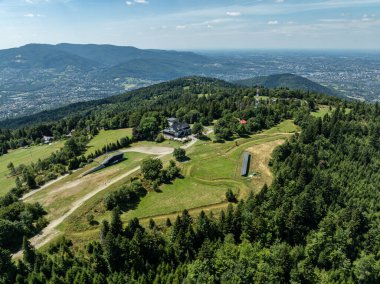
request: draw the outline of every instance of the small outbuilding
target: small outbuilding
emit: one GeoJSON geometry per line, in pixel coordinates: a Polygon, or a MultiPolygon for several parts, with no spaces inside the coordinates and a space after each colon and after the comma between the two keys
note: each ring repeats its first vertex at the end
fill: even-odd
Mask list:
{"type": "Polygon", "coordinates": [[[177,123],[178,121],[178,119],[173,117],[167,119],[169,127],[172,127],[174,123],[177,123]]]}
{"type": "Polygon", "coordinates": [[[43,135],[42,140],[44,144],[48,144],[54,141],[54,137],[50,136],[44,136],[43,135]]]}
{"type": "Polygon", "coordinates": [[[243,156],[243,159],[241,172],[241,176],[247,176],[249,172],[251,156],[251,154],[247,152],[245,152],[243,156]]]}
{"type": "Polygon", "coordinates": [[[106,167],[107,167],[113,164],[121,162],[124,158],[124,154],[122,153],[117,153],[115,154],[110,157],[109,157],[102,162],[101,164],[105,166],[106,167]]]}
{"type": "Polygon", "coordinates": [[[83,174],[83,176],[93,173],[102,169],[108,167],[112,165],[120,162],[124,160],[124,154],[122,153],[116,153],[110,157],[106,158],[100,165],[93,168],[83,174]]]}

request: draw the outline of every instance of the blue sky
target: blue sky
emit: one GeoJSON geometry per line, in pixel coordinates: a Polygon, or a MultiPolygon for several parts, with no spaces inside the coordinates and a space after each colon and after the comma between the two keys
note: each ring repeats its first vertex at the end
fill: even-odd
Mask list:
{"type": "Polygon", "coordinates": [[[380,49],[380,0],[311,0],[307,1],[291,0],[253,0],[249,1],[201,0],[40,0],[0,0],[0,49],[14,47],[30,43],[101,43],[136,46],[142,48],[185,49],[242,49],[269,48],[280,49],[287,48],[301,49],[305,48],[318,49],[380,49]]]}

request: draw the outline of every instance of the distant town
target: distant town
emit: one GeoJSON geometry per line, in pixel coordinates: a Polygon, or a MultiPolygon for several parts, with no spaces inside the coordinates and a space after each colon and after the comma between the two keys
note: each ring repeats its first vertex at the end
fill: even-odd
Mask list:
{"type": "MultiPolygon", "coordinates": [[[[214,52],[200,53],[214,63],[208,62],[197,69],[199,73],[192,75],[210,76],[230,81],[259,76],[286,72],[300,75],[340,92],[345,97],[358,100],[365,100],[374,102],[380,100],[380,72],[378,68],[380,61],[378,54],[374,53],[353,53],[341,54],[324,52],[268,51],[248,51],[243,53],[231,52],[218,53],[214,52]]],[[[99,99],[163,81],[156,78],[151,79],[147,73],[146,78],[125,72],[121,78],[120,72],[111,79],[102,77],[104,70],[93,68],[89,71],[68,64],[64,70],[36,67],[27,69],[19,67],[16,61],[15,65],[0,67],[0,119],[18,117],[78,102],[99,99]]],[[[183,76],[190,74],[184,71],[183,76]]]]}

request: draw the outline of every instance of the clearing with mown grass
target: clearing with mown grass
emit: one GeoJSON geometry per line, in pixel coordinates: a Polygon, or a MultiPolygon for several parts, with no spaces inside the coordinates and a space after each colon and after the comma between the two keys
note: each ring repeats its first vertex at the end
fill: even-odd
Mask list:
{"type": "Polygon", "coordinates": [[[121,139],[127,137],[131,138],[132,136],[132,128],[123,128],[125,129],[107,130],[101,130],[95,137],[91,139],[87,146],[87,150],[85,154],[87,155],[95,153],[96,150],[100,150],[107,145],[111,143],[115,143],[121,139]]]}
{"type": "MultiPolygon", "coordinates": [[[[180,212],[187,208],[195,218],[201,210],[217,214],[228,206],[225,196],[226,189],[231,188],[238,198],[244,198],[251,192],[258,192],[264,184],[271,182],[271,174],[268,164],[272,151],[294,133],[300,131],[291,120],[287,120],[273,128],[248,137],[222,143],[215,143],[207,139],[199,140],[187,150],[188,161],[180,164],[184,178],[177,179],[170,184],[162,185],[159,192],[150,192],[129,210],[120,216],[124,222],[128,222],[131,218],[138,217],[144,225],[152,217],[159,225],[169,218],[173,221],[180,212]],[[257,172],[263,173],[252,178],[239,176],[243,151],[251,151],[253,155],[250,173],[257,172]]],[[[102,201],[108,193],[116,190],[125,184],[129,183],[132,177],[139,174],[136,168],[147,154],[128,152],[126,161],[82,178],[81,174],[105,157],[100,157],[93,163],[26,199],[29,202],[40,202],[48,212],[47,218],[53,223],[62,219],[54,228],[54,233],[48,240],[50,241],[61,232],[77,246],[82,247],[89,241],[98,238],[101,220],[110,218],[110,211],[106,211],[102,201]],[[90,225],[87,219],[88,215],[94,215],[94,222],[90,225]],[[78,204],[78,200],[82,199],[91,194],[84,202],[78,204]],[[124,175],[133,168],[133,174],[124,175]],[[110,179],[117,182],[107,183],[110,179]]],[[[155,142],[142,142],[126,149],[130,150],[156,146],[155,142]]],[[[160,156],[165,164],[174,157],[170,154],[165,154],[160,156]]],[[[171,146],[180,144],[174,141],[167,141],[160,144],[167,147],[169,142],[171,146]]]]}
{"type": "Polygon", "coordinates": [[[335,109],[335,107],[332,107],[324,105],[320,105],[319,104],[318,109],[316,112],[312,112],[311,115],[318,118],[320,117],[322,118],[327,114],[332,114],[332,113],[335,109]]]}
{"type": "Polygon", "coordinates": [[[29,164],[37,162],[39,159],[43,159],[49,157],[53,152],[57,151],[63,147],[65,141],[58,141],[49,145],[45,145],[33,146],[26,148],[22,148],[14,150],[9,151],[9,153],[4,155],[0,157],[0,196],[4,195],[12,189],[15,185],[15,177],[11,176],[7,167],[7,166],[11,161],[15,167],[19,166],[21,164],[29,165],[29,164]]]}
{"type": "MultiPolygon", "coordinates": [[[[139,218],[143,223],[152,218],[159,223],[165,221],[167,217],[174,220],[178,213],[187,208],[195,216],[202,210],[217,214],[221,210],[226,208],[228,204],[225,199],[225,191],[230,187],[240,199],[246,197],[250,191],[258,192],[264,184],[271,182],[271,175],[268,164],[273,149],[282,143],[295,132],[299,131],[292,121],[288,120],[271,129],[249,137],[223,143],[214,143],[209,140],[199,140],[191,148],[187,149],[187,154],[190,160],[181,164],[184,179],[176,179],[172,184],[162,185],[159,192],[150,192],[131,210],[122,215],[122,220],[126,222],[135,217],[139,218]],[[242,153],[247,150],[253,152],[253,166],[250,171],[259,172],[263,174],[250,178],[239,176],[241,164],[242,153]]],[[[58,228],[69,238],[73,240],[76,246],[82,246],[88,241],[98,237],[101,220],[110,218],[110,211],[106,211],[103,204],[104,195],[117,189],[129,180],[127,179],[115,184],[94,196],[70,215],[58,228]],[[96,222],[92,225],[89,224],[86,217],[90,214],[94,216],[96,222]]],[[[142,142],[137,145],[153,146],[158,144],[151,142],[142,142]]],[[[161,159],[166,162],[173,156],[167,155],[161,159]]]]}
{"type": "Polygon", "coordinates": [[[43,206],[48,213],[47,217],[49,221],[53,220],[64,214],[71,209],[74,202],[97,188],[98,186],[105,185],[111,180],[136,167],[139,166],[142,160],[149,155],[145,154],[130,152],[132,153],[125,153],[124,155],[126,159],[122,162],[94,173],[83,177],[82,174],[103,160],[106,156],[103,156],[97,159],[92,163],[46,188],[25,199],[25,202],[38,202],[43,205],[43,206]]]}

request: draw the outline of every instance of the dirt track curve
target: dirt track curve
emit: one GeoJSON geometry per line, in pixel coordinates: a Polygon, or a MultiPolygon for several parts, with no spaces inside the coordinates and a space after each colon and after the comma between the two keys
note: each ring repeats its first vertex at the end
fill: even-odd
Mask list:
{"type": "MultiPolygon", "coordinates": [[[[104,190],[113,184],[114,184],[134,173],[140,170],[140,166],[139,166],[121,175],[110,180],[106,183],[99,186],[96,189],[79,199],[74,202],[70,210],[60,217],[56,219],[51,221],[48,226],[43,229],[39,234],[30,239],[30,243],[36,248],[39,248],[51,241],[55,237],[60,233],[56,228],[67,218],[76,210],[86,202],[98,193],[104,190]]],[[[152,146],[146,147],[142,146],[139,146],[121,150],[121,152],[137,152],[147,154],[157,155],[158,158],[161,158],[172,153],[174,150],[174,148],[166,147],[152,146]]],[[[181,148],[187,149],[196,143],[197,139],[195,137],[191,137],[191,141],[185,145],[184,144],[181,148]]],[[[21,250],[14,254],[13,258],[21,257],[22,252],[21,250]]],[[[23,200],[33,195],[36,191],[23,198],[23,200]]],[[[54,181],[44,187],[49,186],[53,184],[59,180],[54,181]]],[[[62,179],[63,177],[59,178],[62,179]]]]}

